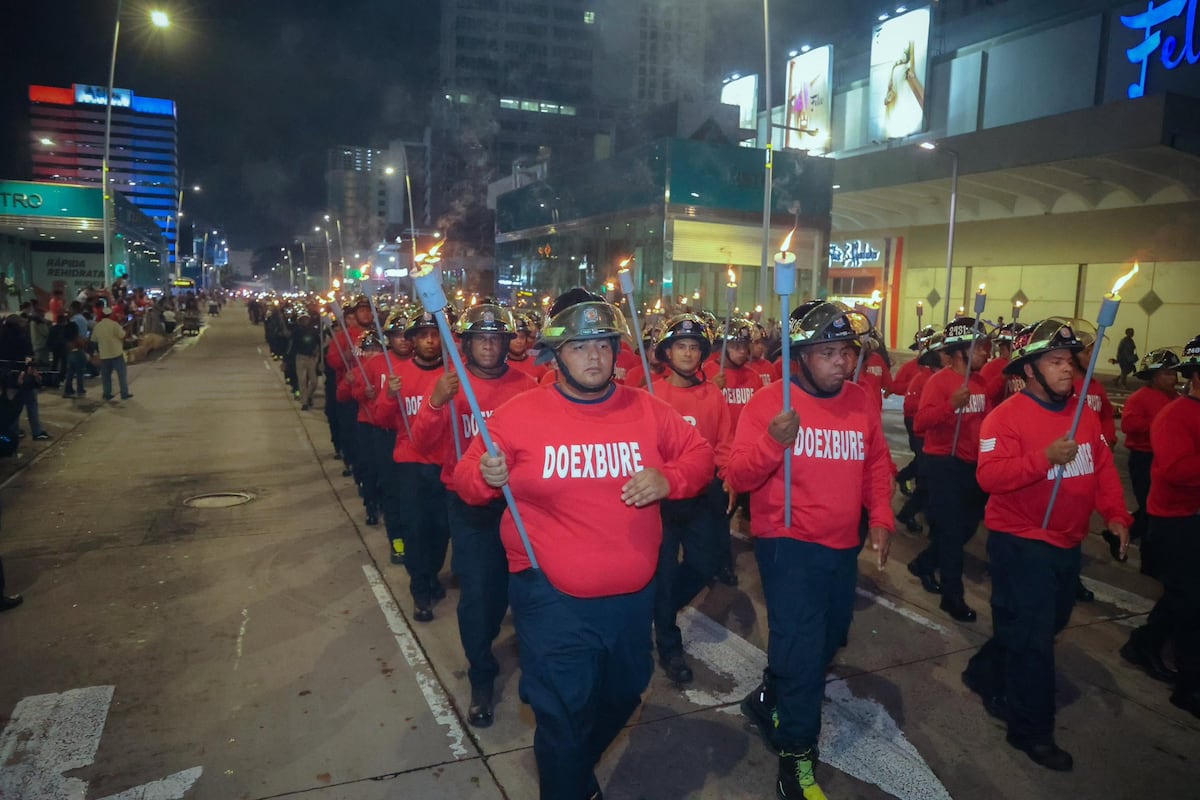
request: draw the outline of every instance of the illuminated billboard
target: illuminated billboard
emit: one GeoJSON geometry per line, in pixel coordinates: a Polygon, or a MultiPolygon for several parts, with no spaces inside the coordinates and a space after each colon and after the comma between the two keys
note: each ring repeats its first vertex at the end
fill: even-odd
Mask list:
{"type": "Polygon", "coordinates": [[[721,100],[722,104],[736,105],[739,109],[739,128],[753,130],[757,127],[758,103],[758,75],[746,75],[733,80],[723,85],[721,93],[721,100]]]}
{"type": "Polygon", "coordinates": [[[831,127],[831,106],[830,79],[832,67],[832,46],[823,46],[794,57],[788,61],[786,82],[787,106],[785,148],[806,150],[815,155],[827,154],[832,148],[831,127]]]}
{"type": "Polygon", "coordinates": [[[927,72],[930,11],[925,8],[912,11],[883,22],[874,28],[869,77],[869,112],[870,138],[879,142],[909,136],[925,129],[925,88],[927,72]]]}

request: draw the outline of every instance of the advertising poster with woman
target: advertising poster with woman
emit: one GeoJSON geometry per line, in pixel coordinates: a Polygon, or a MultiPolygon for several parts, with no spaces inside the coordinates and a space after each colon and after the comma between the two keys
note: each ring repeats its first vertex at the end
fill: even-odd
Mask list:
{"type": "Polygon", "coordinates": [[[930,17],[929,8],[915,10],[886,21],[874,28],[869,78],[871,139],[881,142],[921,132],[925,127],[925,95],[930,17]]]}

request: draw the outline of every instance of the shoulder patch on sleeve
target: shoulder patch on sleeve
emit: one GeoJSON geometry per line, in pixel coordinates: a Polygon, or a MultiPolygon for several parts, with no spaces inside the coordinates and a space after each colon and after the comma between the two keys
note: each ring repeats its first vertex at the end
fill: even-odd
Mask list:
{"type": "Polygon", "coordinates": [[[980,454],[994,451],[996,444],[996,437],[981,439],[979,449],[980,454]]]}

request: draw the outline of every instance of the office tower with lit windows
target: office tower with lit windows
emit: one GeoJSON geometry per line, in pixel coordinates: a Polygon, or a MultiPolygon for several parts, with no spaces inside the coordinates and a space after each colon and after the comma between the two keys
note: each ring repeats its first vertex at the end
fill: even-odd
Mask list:
{"type": "MultiPolygon", "coordinates": [[[[326,209],[334,226],[333,235],[337,235],[335,219],[341,223],[341,241],[334,240],[335,254],[339,245],[355,250],[383,240],[389,219],[389,203],[387,165],[388,151],[369,147],[345,145],[331,148],[327,151],[326,172],[326,209]]],[[[316,236],[313,244],[324,248],[324,236],[316,236]]]]}
{"type": "MultiPolygon", "coordinates": [[[[173,264],[177,224],[178,163],[176,106],[172,100],[140,96],[129,90],[117,88],[113,93],[109,166],[110,189],[121,193],[148,217],[152,218],[162,231],[173,264]]],[[[107,87],[78,84],[69,87],[29,86],[32,179],[68,183],[101,184],[107,87]]]]}

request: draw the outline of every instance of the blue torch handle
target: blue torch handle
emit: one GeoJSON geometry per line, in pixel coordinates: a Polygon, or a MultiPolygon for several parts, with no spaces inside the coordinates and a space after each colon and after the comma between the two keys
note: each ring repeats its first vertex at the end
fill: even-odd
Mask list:
{"type": "MultiPolygon", "coordinates": [[[[781,297],[782,315],[782,354],[783,412],[791,410],[790,388],[791,380],[790,357],[790,332],[788,323],[789,315],[790,295],[784,293],[781,297]]],[[[789,442],[784,460],[785,499],[784,512],[784,519],[785,527],[791,527],[792,511],[792,461],[794,445],[789,442]]]]}
{"type": "MultiPolygon", "coordinates": [[[[634,329],[634,333],[638,343],[639,351],[644,371],[647,391],[653,396],[652,376],[646,352],[637,311],[634,304],[634,297],[632,293],[625,294],[630,308],[631,316],[634,329]]],[[[614,353],[614,359],[617,357],[618,353],[614,353]]]]}
{"type": "MultiPolygon", "coordinates": [[[[384,358],[389,377],[395,377],[394,369],[391,362],[386,339],[381,326],[376,308],[369,294],[368,299],[371,304],[372,312],[377,334],[384,349],[384,358]]],[[[397,394],[400,412],[400,416],[410,443],[412,439],[411,428],[407,418],[403,393],[401,389],[397,394]]]]}

